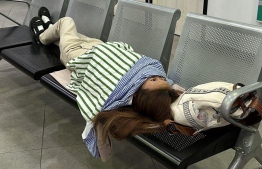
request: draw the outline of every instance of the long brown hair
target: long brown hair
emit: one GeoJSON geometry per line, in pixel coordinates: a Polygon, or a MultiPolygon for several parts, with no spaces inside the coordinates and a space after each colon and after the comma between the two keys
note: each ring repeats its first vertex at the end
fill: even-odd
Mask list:
{"type": "Polygon", "coordinates": [[[104,141],[109,133],[115,138],[121,140],[136,134],[155,132],[163,131],[163,121],[172,118],[171,109],[170,107],[171,103],[177,99],[179,95],[173,90],[168,88],[168,89],[145,90],[140,88],[134,95],[132,102],[132,106],[128,106],[119,108],[114,110],[99,112],[93,120],[95,129],[101,121],[104,125],[103,124],[102,135],[104,141]]]}

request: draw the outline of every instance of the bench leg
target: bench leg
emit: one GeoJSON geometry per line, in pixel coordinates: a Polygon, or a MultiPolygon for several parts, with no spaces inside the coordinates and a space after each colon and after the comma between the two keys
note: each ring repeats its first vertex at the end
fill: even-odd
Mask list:
{"type": "Polygon", "coordinates": [[[262,150],[261,146],[257,148],[256,153],[255,159],[262,165],[262,150]]]}
{"type": "MultiPolygon", "coordinates": [[[[255,158],[261,165],[262,163],[262,151],[261,147],[262,141],[261,137],[258,131],[256,133],[252,133],[242,129],[238,137],[235,147],[236,153],[235,151],[235,156],[228,168],[229,169],[240,169],[244,168],[244,167],[250,159],[255,158]]],[[[258,128],[259,124],[255,125],[252,127],[258,128]]]]}
{"type": "Polygon", "coordinates": [[[229,169],[243,169],[244,167],[247,163],[252,157],[250,157],[244,154],[244,153],[241,149],[237,149],[235,155],[235,156],[228,168],[229,169]]]}

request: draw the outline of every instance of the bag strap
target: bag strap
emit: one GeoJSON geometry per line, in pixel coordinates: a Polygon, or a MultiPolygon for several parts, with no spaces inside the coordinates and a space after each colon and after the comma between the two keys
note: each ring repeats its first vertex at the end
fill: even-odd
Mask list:
{"type": "Polygon", "coordinates": [[[261,116],[262,114],[262,107],[261,103],[257,97],[255,97],[253,98],[251,103],[248,107],[255,109],[256,111],[260,113],[261,116]]]}
{"type": "Polygon", "coordinates": [[[188,136],[192,136],[197,130],[194,129],[194,128],[182,125],[175,122],[169,119],[168,119],[164,121],[164,125],[167,131],[171,134],[183,134],[188,136]]]}
{"type": "MultiPolygon", "coordinates": [[[[252,91],[254,92],[250,92],[244,95],[239,97],[233,105],[238,104],[236,105],[240,106],[243,112],[241,115],[241,118],[245,116],[247,112],[248,109],[250,108],[254,108],[256,110],[262,115],[262,106],[260,102],[256,96],[256,91],[252,91]],[[246,101],[250,101],[248,100],[252,100],[249,106],[247,107],[245,104],[246,101]]],[[[233,85],[233,90],[237,89],[237,86],[241,86],[241,87],[245,86],[245,85],[241,83],[237,83],[233,85]]]]}

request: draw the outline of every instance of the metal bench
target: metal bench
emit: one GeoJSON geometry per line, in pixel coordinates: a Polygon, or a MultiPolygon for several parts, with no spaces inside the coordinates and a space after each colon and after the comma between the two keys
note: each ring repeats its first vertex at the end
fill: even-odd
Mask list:
{"type": "MultiPolygon", "coordinates": [[[[248,85],[242,90],[237,90],[231,93],[223,104],[222,112],[222,116],[237,126],[230,125],[226,127],[209,130],[193,138],[181,135],[170,135],[167,133],[157,133],[150,135],[137,135],[127,140],[132,143],[157,160],[169,168],[187,168],[187,166],[228,149],[232,148],[236,150],[236,155],[229,167],[234,169],[243,168],[247,161],[254,157],[262,164],[261,153],[261,138],[257,130],[259,123],[252,126],[244,127],[228,117],[228,108],[234,100],[230,99],[249,91],[261,88],[261,83],[251,85],[259,80],[259,76],[261,68],[261,46],[262,30],[258,27],[215,18],[201,15],[189,14],[186,20],[182,34],[179,41],[175,56],[168,70],[168,76],[173,79],[178,84],[187,88],[202,83],[213,81],[226,81],[234,83],[241,82],[248,85]]],[[[49,75],[45,75],[41,77],[40,81],[44,86],[53,91],[73,106],[77,108],[75,96],[59,84],[49,75]]],[[[137,3],[142,6],[145,4],[126,0],[119,3],[118,10],[120,10],[121,4],[127,3],[137,3]]],[[[150,5],[144,8],[155,7],[150,5]]],[[[144,16],[149,16],[145,11],[144,16]]],[[[145,19],[151,17],[144,17],[145,19]]]]}
{"type": "Polygon", "coordinates": [[[13,22],[19,25],[17,26],[9,27],[0,29],[0,40],[1,38],[0,45],[0,52],[4,49],[10,48],[18,46],[27,45],[32,43],[32,38],[29,27],[29,23],[32,17],[37,16],[38,14],[38,9],[42,6],[46,6],[49,10],[50,8],[50,13],[53,21],[57,21],[59,18],[64,16],[65,15],[65,11],[67,7],[68,0],[55,0],[57,1],[49,0],[34,0],[29,4],[28,2],[20,0],[10,0],[19,3],[25,3],[27,4],[29,8],[26,16],[23,23],[22,24],[17,22],[3,13],[0,13],[0,15],[2,15],[13,22]]]}
{"type": "MultiPolygon", "coordinates": [[[[228,112],[234,100],[230,99],[241,95],[246,92],[258,89],[262,87],[261,83],[254,84],[259,78],[261,66],[261,49],[262,29],[253,26],[196,14],[189,14],[186,19],[185,26],[179,41],[175,56],[169,68],[168,76],[181,86],[188,88],[198,84],[213,81],[226,81],[234,83],[239,82],[247,84],[244,90],[236,90],[227,96],[222,107],[222,114],[225,119],[229,120],[236,125],[231,125],[224,127],[210,130],[193,137],[181,135],[171,135],[167,132],[141,135],[137,135],[127,140],[134,145],[169,168],[174,168],[181,169],[186,168],[190,165],[226,150],[233,148],[237,152],[229,167],[233,169],[241,169],[251,158],[255,158],[262,164],[261,138],[258,129],[259,123],[246,127],[244,127],[237,122],[229,118],[228,112]]],[[[76,108],[78,108],[75,101],[76,96],[60,85],[49,75],[45,75],[39,80],[43,85],[54,92],[76,108]]],[[[257,116],[255,111],[252,115],[256,116],[258,120],[261,120],[261,116],[257,116]]]]}

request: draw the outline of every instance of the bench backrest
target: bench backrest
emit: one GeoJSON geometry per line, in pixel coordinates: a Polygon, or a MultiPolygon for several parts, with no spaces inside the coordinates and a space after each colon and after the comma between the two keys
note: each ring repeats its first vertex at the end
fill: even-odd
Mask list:
{"type": "MultiPolygon", "coordinates": [[[[215,81],[222,81],[236,83],[250,84],[258,81],[262,64],[262,29],[253,25],[249,25],[202,15],[189,13],[186,18],[182,33],[180,37],[174,58],[170,65],[168,76],[171,79],[177,84],[187,89],[200,84],[215,81]]],[[[180,135],[169,136],[166,134],[157,134],[156,136],[160,139],[179,150],[187,147],[206,136],[201,133],[193,139],[186,139],[186,136],[181,137],[180,135]],[[181,144],[177,144],[178,141],[181,144]]]]}
{"type": "Polygon", "coordinates": [[[262,29],[253,25],[249,25],[221,19],[195,14],[188,14],[179,41],[173,61],[170,68],[168,76],[178,84],[186,88],[189,88],[196,85],[213,81],[225,81],[225,82],[250,84],[256,82],[259,76],[262,64],[262,29]]]}
{"type": "Polygon", "coordinates": [[[115,18],[114,18],[108,41],[121,41],[127,43],[133,47],[134,51],[145,55],[161,61],[166,71],[167,70],[169,63],[174,34],[176,23],[180,16],[180,10],[174,9],[169,8],[137,1],[127,0],[120,0],[117,7],[116,14],[115,18]]]}
{"type": "Polygon", "coordinates": [[[33,17],[38,16],[38,12],[39,8],[43,6],[47,7],[47,8],[50,12],[52,21],[55,22],[60,18],[64,16],[65,16],[66,8],[67,10],[67,5],[69,0],[32,0],[30,6],[30,7],[27,14],[23,24],[28,26],[30,21],[33,17]]]}
{"type": "Polygon", "coordinates": [[[76,23],[78,32],[87,36],[94,38],[100,39],[103,41],[107,41],[108,36],[112,22],[113,17],[114,13],[114,7],[117,2],[117,0],[70,0],[66,14],[66,16],[72,17],[75,22],[76,23]]]}

